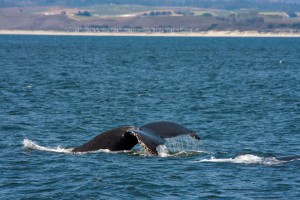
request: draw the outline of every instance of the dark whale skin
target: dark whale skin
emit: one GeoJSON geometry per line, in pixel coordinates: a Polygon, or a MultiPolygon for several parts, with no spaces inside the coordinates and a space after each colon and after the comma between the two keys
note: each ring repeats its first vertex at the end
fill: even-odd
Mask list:
{"type": "Polygon", "coordinates": [[[133,148],[136,144],[140,143],[144,147],[146,151],[153,155],[157,155],[158,153],[156,149],[159,145],[163,145],[165,142],[164,138],[168,138],[175,137],[181,135],[188,135],[192,137],[197,140],[201,139],[195,132],[181,125],[177,124],[173,122],[163,121],[159,121],[157,122],[153,122],[139,127],[131,126],[123,126],[109,130],[98,135],[89,141],[80,146],[73,149],[72,152],[79,152],[96,151],[102,149],[107,149],[111,151],[116,151],[129,150],[133,148]]]}

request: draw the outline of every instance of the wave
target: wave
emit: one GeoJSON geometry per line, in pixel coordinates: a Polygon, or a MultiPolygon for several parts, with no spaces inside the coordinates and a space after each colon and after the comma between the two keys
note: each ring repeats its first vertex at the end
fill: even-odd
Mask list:
{"type": "Polygon", "coordinates": [[[234,158],[216,158],[212,156],[211,158],[207,159],[203,159],[195,162],[213,162],[226,163],[230,163],[247,164],[252,164],[271,165],[276,165],[286,163],[290,161],[279,160],[274,157],[260,157],[255,155],[249,154],[243,154],[245,155],[240,155],[234,158]]]}

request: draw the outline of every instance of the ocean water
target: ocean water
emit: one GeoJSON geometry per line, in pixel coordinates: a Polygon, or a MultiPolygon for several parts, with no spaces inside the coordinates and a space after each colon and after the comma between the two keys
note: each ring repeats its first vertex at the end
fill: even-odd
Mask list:
{"type": "Polygon", "coordinates": [[[300,199],[300,160],[282,161],[280,157],[300,155],[300,38],[200,38],[160,37],[75,37],[53,36],[16,36],[0,35],[0,199],[204,199],[300,199]],[[159,147],[159,156],[149,155],[138,145],[131,151],[113,152],[106,150],[84,153],[70,153],[73,148],[80,145],[102,132],[121,125],[140,125],[159,120],[166,120],[179,123],[197,132],[202,140],[196,141],[188,137],[170,138],[165,145],[159,147]]]}

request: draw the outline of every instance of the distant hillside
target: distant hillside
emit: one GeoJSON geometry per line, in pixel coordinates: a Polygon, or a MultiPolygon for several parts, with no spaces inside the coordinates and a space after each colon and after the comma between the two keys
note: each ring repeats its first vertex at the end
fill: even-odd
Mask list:
{"type": "Polygon", "coordinates": [[[192,32],[215,31],[248,31],[271,32],[300,32],[300,18],[299,13],[291,12],[261,12],[249,10],[240,10],[234,11],[207,9],[201,9],[194,7],[185,8],[171,7],[159,7],[137,6],[115,5],[100,5],[76,8],[72,7],[30,7],[0,8],[0,30],[51,30],[73,32],[192,32]]]}
{"type": "Polygon", "coordinates": [[[0,8],[9,7],[20,7],[43,6],[77,6],[75,7],[89,6],[99,4],[103,4],[134,5],[156,6],[187,7],[194,7],[209,8],[229,10],[246,9],[252,9],[260,11],[287,11],[300,12],[300,0],[0,0],[0,8]]]}

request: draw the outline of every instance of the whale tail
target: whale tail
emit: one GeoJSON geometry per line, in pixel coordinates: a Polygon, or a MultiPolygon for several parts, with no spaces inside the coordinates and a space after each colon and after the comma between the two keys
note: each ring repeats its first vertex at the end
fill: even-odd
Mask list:
{"type": "Polygon", "coordinates": [[[78,152],[95,151],[101,149],[108,149],[112,151],[131,150],[138,142],[148,152],[153,155],[159,155],[156,148],[160,145],[164,145],[166,141],[165,138],[169,138],[174,137],[181,135],[189,135],[198,141],[201,138],[195,132],[181,125],[171,122],[161,121],[147,124],[139,127],[129,126],[124,126],[109,130],[105,132],[100,134],[91,140],[80,146],[72,150],[72,152],[78,152]]]}

